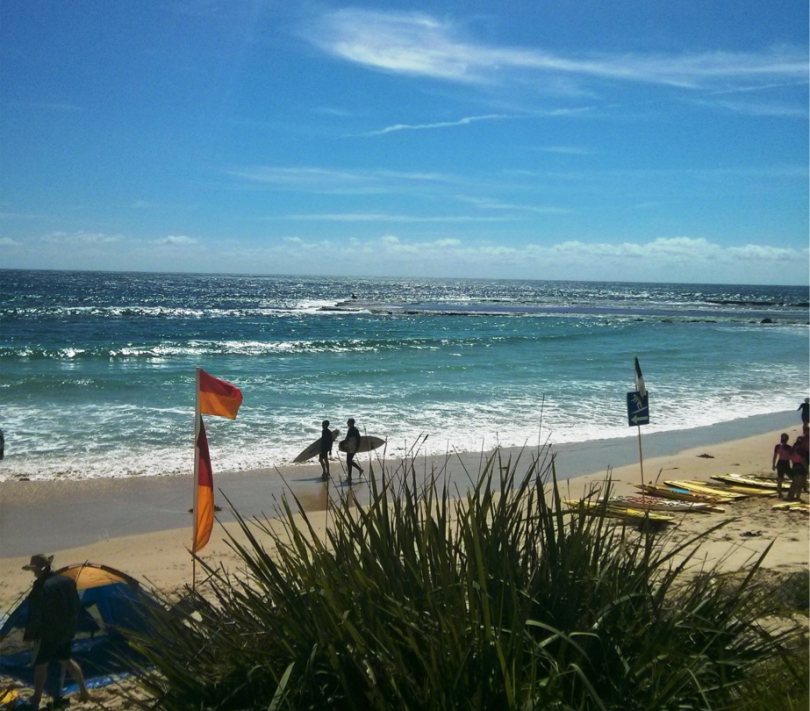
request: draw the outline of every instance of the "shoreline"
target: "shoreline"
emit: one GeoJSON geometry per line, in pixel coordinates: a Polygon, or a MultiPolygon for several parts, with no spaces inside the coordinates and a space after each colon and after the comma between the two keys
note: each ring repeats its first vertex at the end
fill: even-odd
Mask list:
{"type": "MultiPolygon", "coordinates": [[[[102,485],[100,493],[78,510],[59,497],[42,495],[27,502],[8,498],[2,489],[2,529],[7,531],[11,521],[22,521],[20,510],[33,517],[15,530],[10,540],[3,532],[0,562],[0,611],[6,611],[31,588],[31,573],[20,568],[34,552],[55,554],[54,567],[85,561],[105,564],[128,573],[147,586],[169,593],[191,583],[192,569],[190,553],[191,518],[187,511],[191,494],[191,477],[184,477],[182,490],[149,486],[150,497],[130,498],[139,491],[137,483],[126,498],[114,486],[102,485]],[[179,519],[178,526],[96,538],[100,524],[91,512],[102,501],[109,502],[109,513],[136,530],[162,519],[143,516],[143,509],[155,505],[179,519]],[[72,518],[75,529],[89,530],[91,535],[77,536],[75,530],[62,531],[64,517],[72,518]],[[176,502],[167,496],[179,496],[176,502]]],[[[728,569],[749,562],[775,541],[764,566],[780,573],[805,572],[808,568],[808,519],[798,514],[771,511],[774,499],[752,499],[729,505],[725,514],[684,514],[674,530],[676,536],[691,536],[726,519],[727,526],[715,533],[701,545],[701,562],[718,562],[728,569]]],[[[732,430],[707,428],[661,443],[645,445],[645,449],[668,451],[645,459],[645,480],[652,481],[659,477],[708,479],[712,474],[733,471],[750,474],[770,472],[773,447],[783,429],[793,438],[802,430],[795,417],[793,426],[780,427],[738,438],[717,439],[732,430]]],[[[572,451],[554,448],[562,496],[579,497],[604,481],[608,467],[581,471],[601,449],[595,445],[572,451]]],[[[324,513],[327,489],[313,474],[320,471],[318,464],[295,468],[298,474],[295,483],[310,495],[299,497],[317,536],[325,533],[329,513],[324,513]]],[[[227,510],[220,513],[209,544],[199,556],[213,565],[232,570],[241,569],[241,561],[226,541],[225,529],[242,541],[241,532],[227,510]]],[[[637,456],[637,440],[633,436],[609,456],[614,495],[639,492],[632,484],[640,480],[638,460],[620,464],[620,453],[637,456]]],[[[224,487],[241,514],[248,519],[261,514],[245,512],[240,506],[265,482],[249,477],[238,477],[246,489],[232,488],[227,480],[224,487]]],[[[486,452],[455,459],[452,475],[460,482],[466,471],[476,474],[486,452]]],[[[363,504],[369,487],[364,484],[351,489],[363,504]]],[[[264,507],[254,503],[253,510],[270,512],[275,502],[263,499],[264,507]]],[[[760,428],[767,422],[743,422],[743,431],[760,428]]],[[[417,458],[417,474],[431,462],[417,458]]],[[[65,487],[44,485],[42,494],[65,487]]],[[[510,452],[502,451],[502,461],[505,465],[510,452]]],[[[228,505],[219,495],[218,502],[224,507],[228,505]]],[[[524,463],[531,461],[524,451],[524,463]]]]}
{"type": "MultiPolygon", "coordinates": [[[[171,477],[147,477],[46,482],[24,481],[0,482],[0,559],[86,546],[118,538],[189,528],[192,522],[188,510],[193,500],[193,480],[191,475],[171,477]]],[[[344,460],[332,460],[332,480],[328,488],[321,482],[318,462],[243,472],[214,472],[215,498],[222,510],[217,519],[225,524],[234,521],[227,500],[245,517],[273,517],[283,496],[295,495],[306,512],[324,511],[336,488],[345,492],[349,488],[338,480],[344,476],[344,460]]],[[[706,447],[782,429],[792,433],[791,440],[800,429],[797,413],[790,411],[757,416],[701,427],[642,435],[644,462],[698,447],[706,447]]],[[[634,465],[638,469],[638,436],[634,434],[627,437],[547,446],[554,455],[557,478],[562,482],[589,475],[602,480],[608,471],[634,465]]],[[[416,456],[406,461],[420,473],[439,472],[462,491],[471,477],[476,476],[489,456],[499,450],[502,463],[519,458],[526,464],[540,450],[537,446],[445,455],[416,456]]],[[[393,459],[383,462],[388,472],[397,472],[404,460],[393,459]]],[[[367,471],[370,462],[379,471],[379,462],[373,455],[360,460],[367,471]]],[[[367,489],[363,483],[353,489],[361,498],[367,489]]],[[[770,464],[770,451],[762,451],[763,464],[770,464]]]]}

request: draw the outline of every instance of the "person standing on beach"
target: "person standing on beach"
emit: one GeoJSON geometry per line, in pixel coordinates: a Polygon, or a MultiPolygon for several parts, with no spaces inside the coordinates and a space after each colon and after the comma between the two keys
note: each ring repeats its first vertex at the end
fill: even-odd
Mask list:
{"type": "Polygon", "coordinates": [[[792,479],[790,488],[788,494],[787,500],[801,501],[800,495],[802,491],[807,491],[808,465],[808,441],[806,437],[800,436],[795,441],[792,448],[792,454],[791,458],[792,466],[791,473],[792,479]]]}
{"type": "Polygon", "coordinates": [[[361,476],[365,472],[354,460],[356,454],[359,448],[361,436],[353,418],[349,418],[347,422],[348,429],[346,437],[343,441],[347,455],[347,483],[352,484],[352,467],[356,468],[361,476]]]}
{"type": "Polygon", "coordinates": [[[28,598],[28,616],[23,639],[34,642],[34,693],[30,700],[31,707],[36,710],[39,706],[47,677],[49,662],[56,661],[69,672],[80,688],[80,700],[84,702],[91,700],[80,665],[71,658],[71,643],[77,631],[79,613],[81,605],[75,581],[71,578],[54,573],[51,569],[53,555],[35,554],[23,569],[32,571],[36,578],[28,598]]]}
{"type": "Polygon", "coordinates": [[[786,432],[780,435],[780,443],[775,446],[774,449],[772,468],[776,470],[777,476],[777,488],[778,498],[782,499],[782,484],[785,477],[790,477],[792,468],[792,458],[793,448],[788,444],[789,436],[786,432]]]}
{"type": "Polygon", "coordinates": [[[325,419],[322,423],[322,432],[320,442],[319,462],[322,468],[322,479],[325,481],[330,478],[329,458],[332,452],[333,438],[331,431],[329,429],[329,421],[325,419]]]}
{"type": "Polygon", "coordinates": [[[807,437],[810,426],[810,398],[805,398],[804,400],[797,409],[800,410],[800,415],[803,427],[803,436],[807,437]]]}

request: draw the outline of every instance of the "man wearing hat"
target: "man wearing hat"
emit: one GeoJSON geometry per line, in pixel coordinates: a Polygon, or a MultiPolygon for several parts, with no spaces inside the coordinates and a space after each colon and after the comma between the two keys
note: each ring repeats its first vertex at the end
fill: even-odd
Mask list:
{"type": "Polygon", "coordinates": [[[32,571],[36,578],[28,598],[28,618],[23,639],[34,642],[34,693],[30,700],[32,708],[38,709],[45,684],[50,662],[57,661],[69,672],[80,688],[80,700],[87,702],[90,698],[81,669],[77,662],[71,659],[71,643],[77,631],[78,617],[81,605],[75,581],[67,576],[57,575],[51,569],[53,555],[35,554],[22,569],[32,571]]]}

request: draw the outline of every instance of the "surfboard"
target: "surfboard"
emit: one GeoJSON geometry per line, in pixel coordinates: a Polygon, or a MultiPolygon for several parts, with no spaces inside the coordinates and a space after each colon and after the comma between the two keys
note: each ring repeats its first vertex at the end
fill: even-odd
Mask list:
{"type": "Polygon", "coordinates": [[[622,506],[626,508],[643,510],[664,511],[672,513],[681,512],[706,511],[712,511],[710,503],[698,502],[680,501],[648,496],[621,495],[608,498],[608,504],[613,505],[622,506]]]}
{"type": "MultiPolygon", "coordinates": [[[[729,485],[716,487],[718,491],[728,492],[727,496],[758,497],[773,497],[777,493],[776,489],[750,487],[739,484],[729,485]]],[[[687,480],[687,483],[698,485],[706,482],[696,480],[687,480]]]]}
{"type": "MultiPolygon", "coordinates": [[[[375,436],[364,436],[366,435],[360,437],[360,443],[355,453],[361,453],[371,451],[380,447],[385,444],[385,440],[375,436]]],[[[341,441],[338,446],[339,451],[346,453],[347,452],[346,445],[346,441],[341,441]]]]}
{"type": "MultiPolygon", "coordinates": [[[[644,494],[661,497],[668,499],[685,501],[690,502],[703,502],[712,504],[727,503],[733,502],[730,498],[693,492],[680,488],[657,484],[634,484],[634,486],[642,490],[644,494]]],[[[718,507],[713,506],[714,510],[718,507]]]]}
{"type": "Polygon", "coordinates": [[[689,480],[666,480],[664,484],[674,487],[684,489],[691,492],[712,495],[729,499],[737,500],[746,498],[748,494],[732,490],[728,487],[720,488],[706,485],[705,482],[700,483],[689,480]]]}
{"type": "Polygon", "coordinates": [[[603,511],[606,518],[615,518],[628,521],[635,521],[644,520],[659,523],[671,523],[676,521],[676,517],[672,515],[625,507],[625,506],[609,504],[605,506],[603,503],[591,500],[563,500],[564,504],[569,507],[572,511],[580,508],[586,513],[592,515],[598,515],[603,511]]]}
{"type": "Polygon", "coordinates": [[[776,490],[778,486],[777,480],[767,480],[750,477],[735,473],[729,473],[727,474],[712,475],[710,478],[713,480],[722,482],[726,484],[738,485],[757,488],[772,489],[776,490]]]}
{"type": "MultiPolygon", "coordinates": [[[[318,455],[320,451],[320,443],[321,439],[320,437],[303,450],[293,461],[293,463],[300,463],[308,460],[318,455]]],[[[334,429],[332,432],[333,441],[336,440],[340,433],[339,429],[334,429]]]]}
{"type": "Polygon", "coordinates": [[[787,502],[773,505],[771,510],[782,511],[797,511],[806,515],[810,514],[810,504],[802,502],[787,502]]]}

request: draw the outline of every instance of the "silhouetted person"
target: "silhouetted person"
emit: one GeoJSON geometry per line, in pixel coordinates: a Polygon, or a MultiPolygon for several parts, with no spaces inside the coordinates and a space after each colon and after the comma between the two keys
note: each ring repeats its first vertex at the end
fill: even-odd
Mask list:
{"type": "Polygon", "coordinates": [[[322,423],[322,430],[320,442],[319,462],[322,468],[322,479],[326,480],[330,478],[329,463],[329,457],[332,451],[333,439],[332,433],[329,429],[329,421],[325,419],[322,423]]]}
{"type": "Polygon", "coordinates": [[[788,444],[789,436],[786,432],[780,435],[780,443],[775,445],[773,457],[772,468],[776,470],[777,476],[777,488],[778,498],[782,499],[782,484],[785,477],[791,478],[793,448],[788,444]]]}
{"type": "Polygon", "coordinates": [[[55,574],[51,569],[53,557],[37,553],[23,569],[32,571],[36,578],[28,598],[28,618],[23,639],[35,642],[34,653],[34,694],[30,700],[32,708],[38,709],[45,684],[50,662],[57,661],[68,671],[80,687],[80,701],[88,701],[90,697],[81,668],[71,657],[71,643],[77,631],[79,613],[81,605],[75,581],[69,577],[55,574]]]}
{"type": "Polygon", "coordinates": [[[805,398],[804,400],[797,409],[800,410],[800,415],[803,427],[803,436],[807,437],[809,433],[810,423],[810,398],[805,398]]]}
{"type": "Polygon", "coordinates": [[[349,418],[347,422],[348,428],[346,437],[343,441],[345,445],[345,449],[347,456],[347,479],[348,483],[352,483],[352,468],[356,468],[361,476],[364,471],[354,460],[356,454],[360,445],[360,433],[356,426],[354,418],[349,418]]]}

